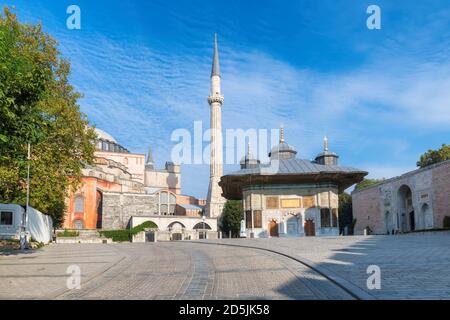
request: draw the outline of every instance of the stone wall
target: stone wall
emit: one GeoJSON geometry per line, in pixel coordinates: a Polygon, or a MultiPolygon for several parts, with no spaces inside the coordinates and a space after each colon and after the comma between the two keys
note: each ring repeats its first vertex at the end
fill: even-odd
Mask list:
{"type": "Polygon", "coordinates": [[[110,230],[115,229],[123,229],[128,227],[130,220],[132,216],[147,216],[153,214],[156,209],[156,199],[155,195],[143,194],[117,193],[109,192],[103,192],[103,206],[102,229],[110,230]]]}
{"type": "Polygon", "coordinates": [[[380,222],[381,216],[380,211],[381,213],[380,205],[381,197],[380,188],[370,188],[363,192],[355,192],[352,194],[353,212],[353,218],[357,220],[354,229],[354,234],[362,234],[364,229],[368,226],[376,233],[382,233],[382,228],[384,226],[381,220],[380,222]]]}
{"type": "Polygon", "coordinates": [[[432,183],[433,181],[433,188],[438,191],[434,193],[433,201],[434,205],[434,224],[437,226],[443,226],[443,221],[445,216],[450,216],[450,161],[446,161],[443,165],[438,167],[433,170],[432,183]]]}
{"type": "Polygon", "coordinates": [[[166,170],[145,170],[145,186],[148,187],[154,188],[167,189],[173,192],[178,195],[181,191],[181,174],[178,172],[170,172],[166,170]]]}
{"type": "Polygon", "coordinates": [[[355,227],[355,234],[362,234],[368,225],[375,234],[384,234],[388,232],[406,232],[414,230],[420,230],[436,228],[442,228],[444,216],[450,214],[450,161],[444,162],[410,172],[395,178],[389,179],[380,184],[357,191],[352,192],[353,208],[353,214],[357,221],[355,227]],[[409,188],[412,196],[411,207],[414,213],[412,218],[403,206],[404,198],[401,191],[409,188]]]}

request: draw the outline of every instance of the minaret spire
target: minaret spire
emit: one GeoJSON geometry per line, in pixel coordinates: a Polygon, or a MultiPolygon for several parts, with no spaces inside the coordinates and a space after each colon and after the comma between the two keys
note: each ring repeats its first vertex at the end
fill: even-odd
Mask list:
{"type": "Polygon", "coordinates": [[[153,159],[151,146],[149,146],[149,148],[147,156],[146,165],[145,163],[146,168],[153,169],[154,167],[154,161],[153,159]]]}
{"type": "Polygon", "coordinates": [[[219,76],[220,78],[220,72],[219,55],[217,41],[217,33],[215,33],[214,36],[214,46],[213,61],[212,68],[211,77],[215,76],[219,76]]]}
{"type": "Polygon", "coordinates": [[[328,140],[327,136],[324,136],[323,143],[324,151],[329,151],[328,140]]]}
{"type": "Polygon", "coordinates": [[[211,93],[208,98],[208,102],[210,106],[210,127],[211,131],[210,156],[210,178],[207,198],[205,210],[208,217],[219,217],[222,213],[225,200],[222,196],[222,191],[219,182],[223,173],[223,155],[221,109],[224,101],[224,97],[221,93],[221,81],[220,74],[219,55],[217,41],[217,34],[214,35],[214,49],[211,76],[211,93]]]}
{"type": "Polygon", "coordinates": [[[280,126],[280,135],[279,142],[280,144],[285,142],[284,137],[284,126],[282,123],[280,126]]]}

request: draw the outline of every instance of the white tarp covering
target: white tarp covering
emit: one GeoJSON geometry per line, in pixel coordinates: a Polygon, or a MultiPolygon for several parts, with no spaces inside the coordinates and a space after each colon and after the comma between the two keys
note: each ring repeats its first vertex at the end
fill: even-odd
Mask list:
{"type": "MultiPolygon", "coordinates": [[[[31,236],[35,241],[47,244],[52,240],[53,226],[52,219],[48,216],[29,206],[28,210],[26,230],[31,234],[31,236]]],[[[22,206],[15,204],[0,204],[0,213],[5,212],[12,212],[12,224],[0,224],[0,238],[8,238],[19,239],[24,211],[25,210],[22,206]]]]}
{"type": "Polygon", "coordinates": [[[37,210],[29,206],[27,221],[27,229],[30,233],[33,239],[36,241],[44,243],[49,243],[52,239],[53,227],[53,223],[51,217],[43,214],[37,210]]]}

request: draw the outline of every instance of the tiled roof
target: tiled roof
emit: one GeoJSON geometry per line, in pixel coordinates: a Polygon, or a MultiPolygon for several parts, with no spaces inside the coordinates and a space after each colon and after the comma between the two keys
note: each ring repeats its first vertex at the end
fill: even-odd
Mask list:
{"type": "Polygon", "coordinates": [[[189,204],[178,204],[179,206],[184,208],[188,210],[202,210],[203,208],[203,207],[195,205],[189,204]]]}
{"type": "Polygon", "coordinates": [[[323,165],[308,160],[293,158],[291,159],[272,160],[269,164],[263,164],[256,168],[244,169],[228,174],[229,175],[273,175],[305,174],[334,173],[336,172],[343,173],[362,172],[357,168],[334,165],[323,165]]]}

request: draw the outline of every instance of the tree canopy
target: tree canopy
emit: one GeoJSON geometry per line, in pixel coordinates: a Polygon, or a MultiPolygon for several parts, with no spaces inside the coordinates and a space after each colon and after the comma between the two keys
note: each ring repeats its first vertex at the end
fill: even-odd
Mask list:
{"type": "Polygon", "coordinates": [[[420,158],[417,164],[418,167],[423,168],[433,164],[441,162],[450,159],[450,145],[443,144],[440,149],[436,150],[428,150],[427,152],[420,156],[420,158]]]}
{"type": "Polygon", "coordinates": [[[239,235],[240,229],[240,224],[243,219],[243,214],[242,201],[238,200],[228,200],[225,204],[223,211],[221,223],[222,225],[222,231],[228,234],[231,230],[233,236],[239,235]]]}
{"type": "Polygon", "coordinates": [[[371,186],[382,182],[384,181],[384,177],[383,179],[365,179],[361,182],[359,183],[355,186],[355,190],[360,190],[371,186]]]}
{"type": "Polygon", "coordinates": [[[27,144],[31,144],[32,153],[30,162],[31,166],[30,205],[53,217],[56,225],[62,221],[65,209],[65,199],[70,188],[76,188],[79,184],[83,165],[93,162],[95,132],[88,124],[87,117],[80,111],[77,101],[80,96],[69,83],[70,63],[62,58],[57,48],[57,42],[49,35],[43,32],[41,24],[35,25],[21,24],[9,9],[5,8],[0,17],[0,202],[9,202],[25,204],[26,192],[27,144]]]}
{"type": "Polygon", "coordinates": [[[346,192],[344,192],[339,194],[339,210],[338,208],[339,216],[339,224],[340,232],[343,232],[344,228],[347,226],[349,230],[348,229],[349,233],[352,233],[353,214],[352,209],[352,199],[351,195],[346,192]]]}

